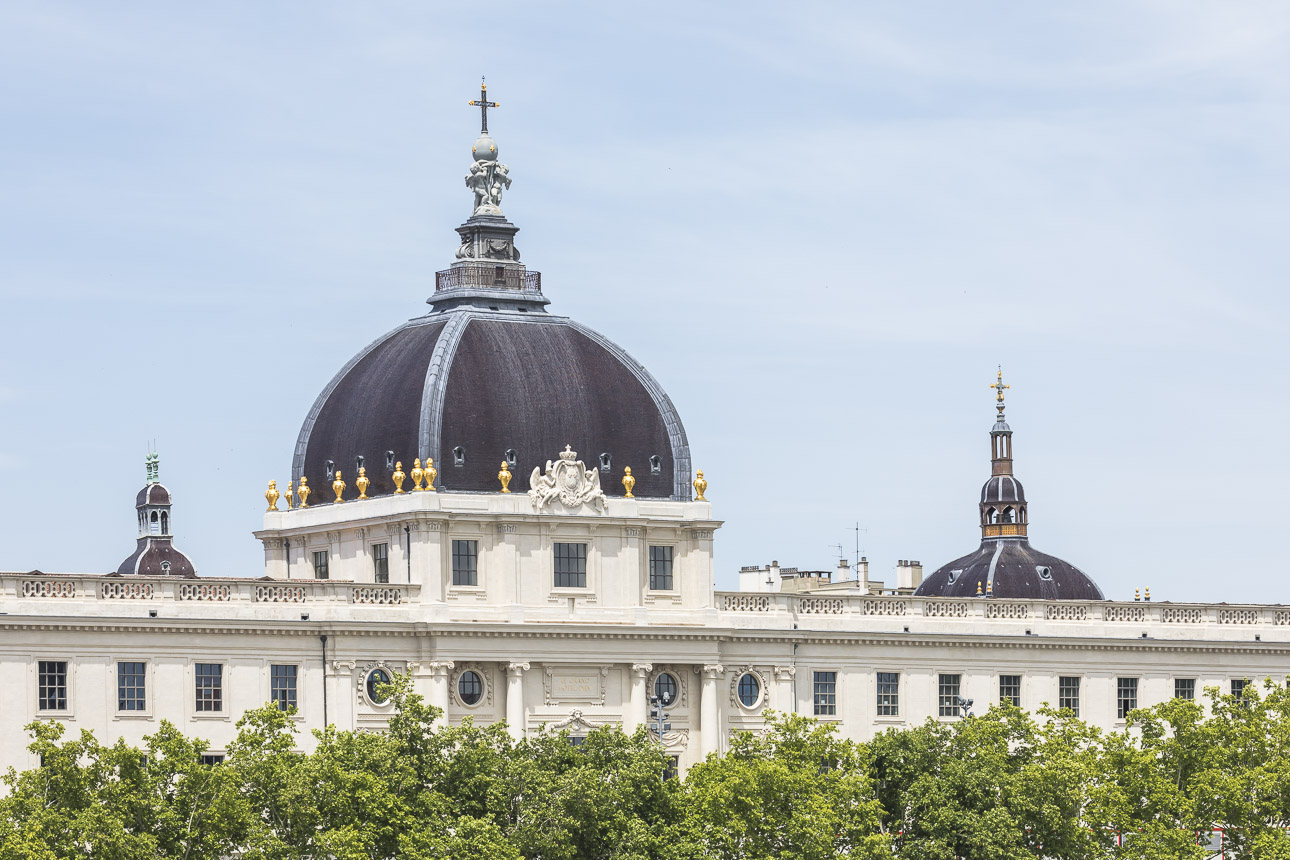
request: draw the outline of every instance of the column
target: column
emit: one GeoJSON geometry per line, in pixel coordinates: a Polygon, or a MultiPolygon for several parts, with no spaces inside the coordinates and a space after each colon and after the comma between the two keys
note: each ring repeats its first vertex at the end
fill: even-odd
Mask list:
{"type": "Polygon", "coordinates": [[[623,728],[626,733],[630,734],[646,720],[648,706],[647,675],[653,668],[651,663],[636,663],[631,666],[632,673],[630,695],[623,721],[623,728]]]}
{"type": "Polygon", "coordinates": [[[507,664],[506,719],[510,736],[517,740],[524,736],[525,711],[523,697],[523,674],[530,668],[530,664],[526,662],[516,662],[507,664]]]}
{"type": "Polygon", "coordinates": [[[719,664],[707,664],[702,667],[703,680],[702,685],[700,725],[701,733],[701,743],[700,754],[705,757],[711,753],[720,751],[720,729],[718,721],[718,681],[724,673],[724,666],[719,664]]]}
{"type": "Polygon", "coordinates": [[[430,679],[430,686],[428,700],[430,704],[443,712],[439,722],[447,725],[447,716],[449,704],[449,684],[451,671],[455,664],[451,661],[433,661],[428,664],[430,679]]]}
{"type": "Polygon", "coordinates": [[[796,670],[794,666],[774,666],[774,676],[776,681],[775,702],[774,707],[782,713],[796,713],[799,707],[794,694],[794,679],[796,670]]]}

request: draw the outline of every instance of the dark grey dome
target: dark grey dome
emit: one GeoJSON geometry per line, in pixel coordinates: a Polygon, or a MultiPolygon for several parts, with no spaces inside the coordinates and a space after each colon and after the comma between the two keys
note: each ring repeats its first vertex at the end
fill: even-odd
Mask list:
{"type": "Polygon", "coordinates": [[[136,497],[136,507],[147,505],[168,505],[172,504],[171,494],[165,486],[159,483],[150,483],[140,490],[136,497]]]}
{"type": "Polygon", "coordinates": [[[1015,502],[1025,502],[1024,489],[1020,481],[1010,475],[993,476],[984,484],[981,493],[981,503],[1015,502]]]}
{"type": "Polygon", "coordinates": [[[433,458],[440,490],[492,492],[500,490],[497,474],[502,460],[511,460],[512,489],[526,489],[528,473],[571,445],[588,465],[605,466],[601,479],[607,494],[621,494],[623,467],[632,467],[636,496],[691,499],[689,447],[682,423],[668,396],[648,372],[617,345],[584,325],[545,312],[540,294],[528,301],[518,290],[491,300],[479,290],[461,292],[472,300],[435,300],[447,307],[411,321],[382,336],[349,361],[316,400],[301,430],[293,458],[292,479],[307,477],[319,503],[330,498],[329,462],[353,488],[360,457],[370,483],[368,496],[392,493],[395,463],[410,473],[414,459],[433,458]]]}
{"type": "Polygon", "coordinates": [[[1040,599],[1103,600],[1103,594],[1093,580],[1073,565],[1053,556],[1034,550],[1024,538],[1014,539],[995,539],[983,541],[977,551],[946,564],[926,578],[914,594],[926,596],[969,597],[977,595],[978,582],[982,591],[995,597],[1040,599]]]}
{"type": "Polygon", "coordinates": [[[184,577],[193,577],[197,575],[193,565],[186,555],[175,548],[171,539],[167,537],[150,537],[139,537],[135,552],[120,564],[116,572],[118,575],[177,576],[184,577]]]}

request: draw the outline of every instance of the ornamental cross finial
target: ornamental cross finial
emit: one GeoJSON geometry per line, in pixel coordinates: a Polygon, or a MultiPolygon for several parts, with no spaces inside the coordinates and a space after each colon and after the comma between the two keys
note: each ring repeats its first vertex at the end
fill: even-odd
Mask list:
{"type": "Polygon", "coordinates": [[[486,135],[488,131],[487,122],[487,111],[490,107],[495,108],[500,107],[499,103],[493,102],[487,100],[485,79],[481,76],[481,96],[479,100],[472,100],[468,102],[468,105],[480,108],[481,116],[481,134],[486,135]]]}
{"type": "Polygon", "coordinates": [[[997,392],[997,408],[1001,415],[1004,409],[1004,390],[1010,388],[1010,386],[1002,382],[1002,373],[1000,364],[998,371],[996,382],[989,387],[997,392]]]}

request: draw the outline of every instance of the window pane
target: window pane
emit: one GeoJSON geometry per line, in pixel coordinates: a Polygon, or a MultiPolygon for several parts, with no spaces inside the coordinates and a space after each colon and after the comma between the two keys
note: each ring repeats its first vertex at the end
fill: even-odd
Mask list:
{"type": "Polygon", "coordinates": [[[471,540],[452,540],[452,585],[477,586],[477,541],[471,540]]]}
{"type": "Polygon", "coordinates": [[[317,579],[324,580],[329,578],[329,563],[328,552],[326,550],[313,552],[313,563],[315,578],[317,579]]]}
{"type": "Polygon", "coordinates": [[[554,587],[586,588],[586,544],[554,543],[554,587]]]}
{"type": "Polygon", "coordinates": [[[649,546],[649,572],[650,580],[649,589],[654,590],[671,590],[673,586],[673,548],[669,546],[649,546]]]}
{"type": "Polygon", "coordinates": [[[882,716],[899,716],[899,673],[878,672],[877,677],[877,715],[882,716]]]}
{"type": "Polygon", "coordinates": [[[278,706],[279,710],[286,711],[297,706],[297,690],[298,666],[293,664],[277,665],[271,665],[270,690],[270,701],[278,706]]]}
{"type": "Polygon", "coordinates": [[[1117,717],[1123,720],[1127,715],[1127,713],[1137,707],[1138,678],[1118,678],[1117,683],[1117,717]]]}
{"type": "Polygon", "coordinates": [[[458,680],[458,694],[464,705],[471,706],[477,704],[483,696],[483,682],[481,676],[473,670],[469,670],[462,673],[458,680]]]}
{"type": "Polygon", "coordinates": [[[147,665],[142,662],[118,662],[118,711],[142,711],[146,709],[145,671],[147,665]]]}
{"type": "Polygon", "coordinates": [[[836,672],[822,672],[816,671],[813,676],[813,688],[814,714],[818,716],[827,715],[827,716],[836,715],[836,672]]]}
{"type": "Polygon", "coordinates": [[[737,688],[738,696],[741,703],[746,707],[751,708],[755,706],[758,702],[760,694],[761,686],[757,678],[752,673],[746,673],[740,678],[737,688]]]}
{"type": "Polygon", "coordinates": [[[67,661],[38,661],[38,706],[40,710],[67,710],[67,661]]]}
{"type": "Polygon", "coordinates": [[[1059,709],[1068,709],[1078,718],[1079,713],[1080,677],[1061,676],[1059,680],[1059,686],[1058,705],[1059,709]]]}
{"type": "Polygon", "coordinates": [[[199,712],[219,712],[223,711],[222,692],[222,664],[198,663],[194,665],[195,689],[195,710],[199,712]]]}
{"type": "Polygon", "coordinates": [[[951,717],[958,716],[960,712],[958,704],[958,699],[960,694],[961,676],[957,674],[940,674],[938,681],[938,715],[944,717],[951,717]]]}
{"type": "Polygon", "coordinates": [[[388,543],[373,544],[372,551],[374,570],[374,579],[376,583],[389,583],[389,575],[388,543]]]}
{"type": "Polygon", "coordinates": [[[1231,682],[1231,694],[1236,697],[1241,697],[1248,683],[1248,679],[1233,679],[1231,682]]]}
{"type": "Polygon", "coordinates": [[[679,685],[675,678],[669,673],[662,673],[656,679],[654,690],[655,695],[666,705],[675,704],[678,698],[679,685]]]}
{"type": "Polygon", "coordinates": [[[1195,700],[1195,679],[1185,678],[1175,679],[1175,698],[1190,700],[1195,700]]]}
{"type": "Polygon", "coordinates": [[[1021,675],[1000,675],[1000,702],[1009,702],[1019,707],[1021,704],[1021,675]]]}

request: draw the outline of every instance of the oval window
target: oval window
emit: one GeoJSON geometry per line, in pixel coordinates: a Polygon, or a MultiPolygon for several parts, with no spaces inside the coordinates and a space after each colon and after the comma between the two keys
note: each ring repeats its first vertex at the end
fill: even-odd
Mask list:
{"type": "Polygon", "coordinates": [[[759,700],[761,689],[760,681],[751,673],[746,673],[739,679],[737,691],[739,700],[745,708],[752,708],[756,706],[759,700]]]}
{"type": "Polygon", "coordinates": [[[678,691],[678,684],[675,678],[669,673],[662,673],[656,679],[654,692],[662,704],[666,705],[673,704],[677,701],[678,691]]]}
{"type": "Polygon", "coordinates": [[[388,672],[380,668],[376,668],[369,673],[366,680],[366,690],[368,698],[373,704],[382,705],[389,701],[388,691],[384,691],[380,688],[393,682],[388,672]]]}
{"type": "Polygon", "coordinates": [[[460,675],[458,681],[458,694],[464,705],[472,706],[476,704],[483,698],[483,682],[481,676],[473,670],[467,670],[460,675]]]}

